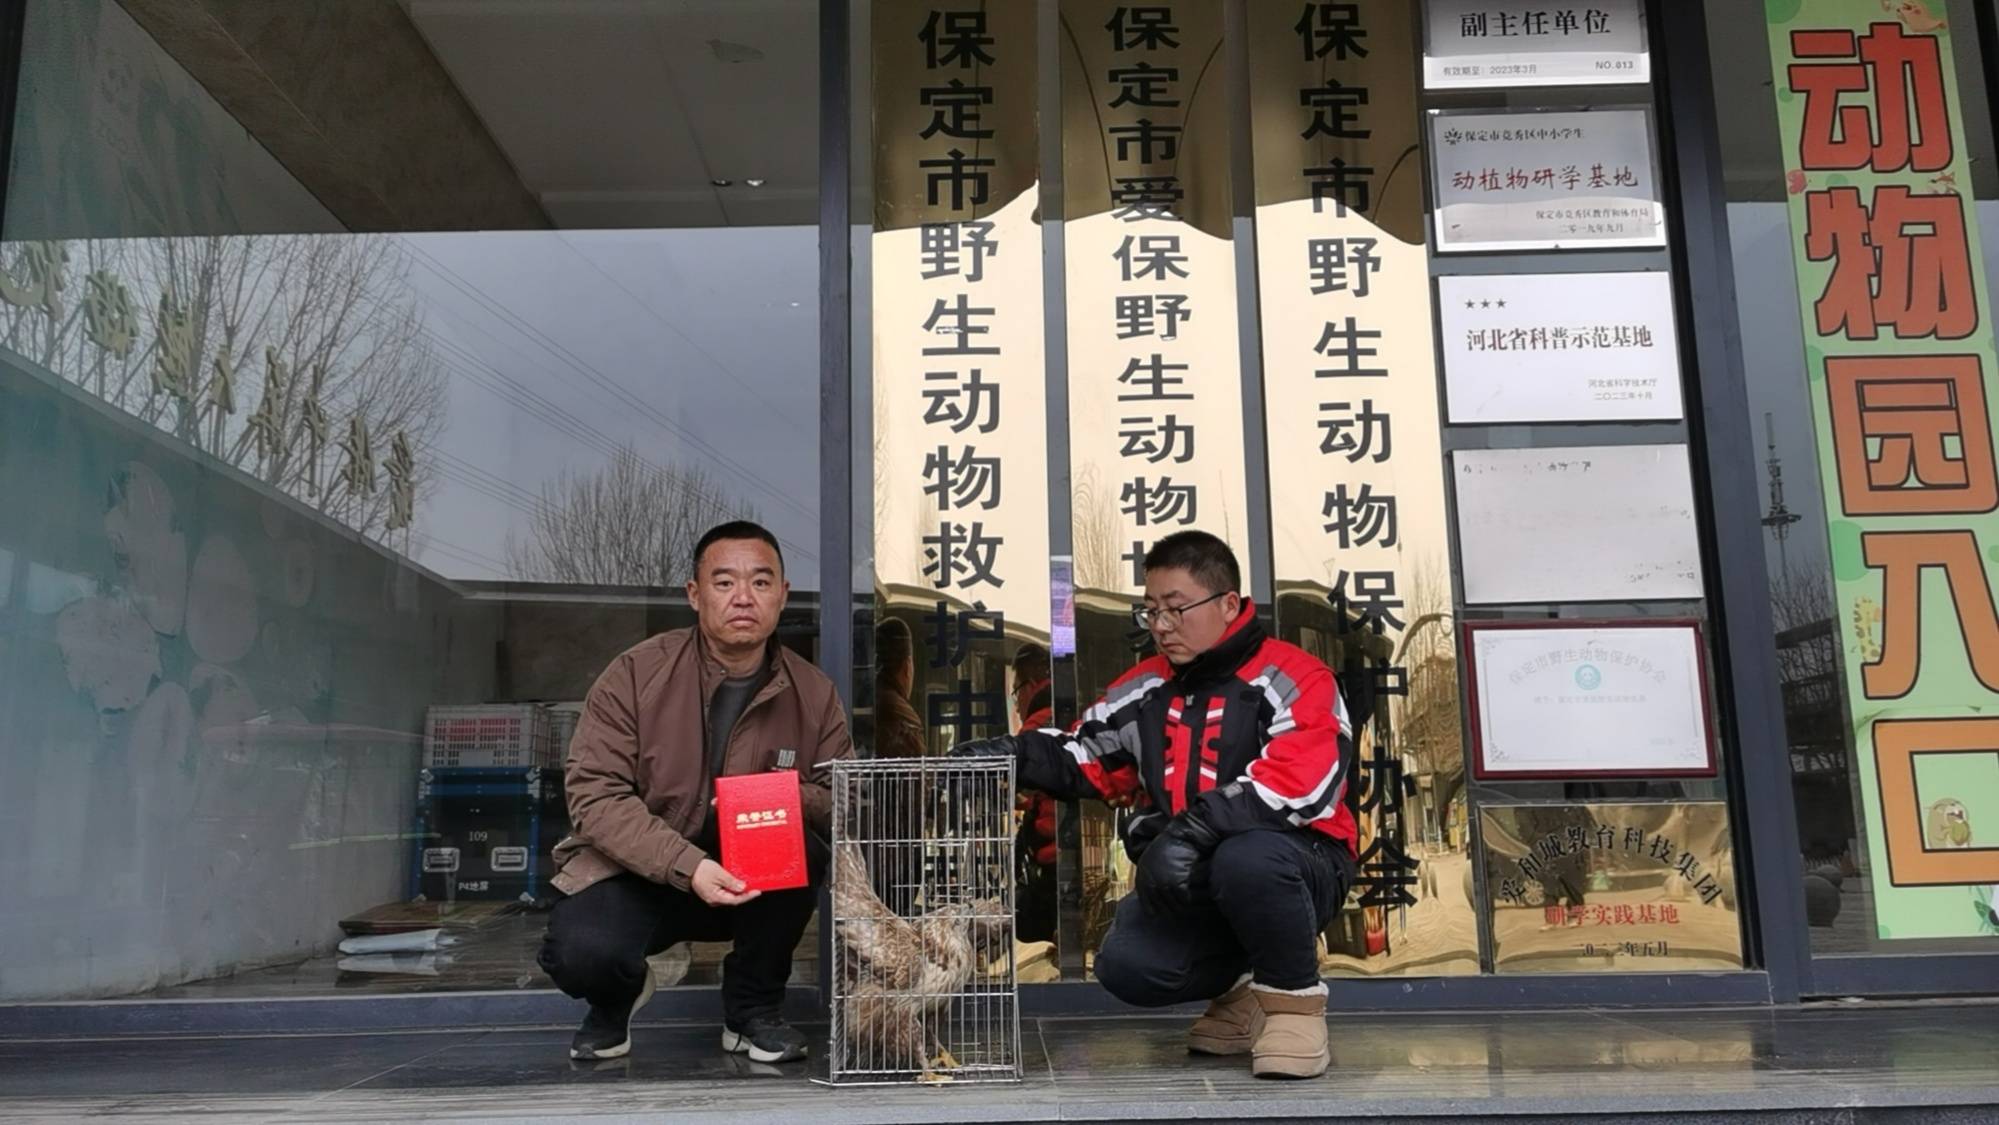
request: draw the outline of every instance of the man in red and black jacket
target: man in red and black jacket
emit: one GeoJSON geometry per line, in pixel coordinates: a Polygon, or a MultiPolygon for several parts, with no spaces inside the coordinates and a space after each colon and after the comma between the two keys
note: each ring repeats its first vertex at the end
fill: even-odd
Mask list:
{"type": "Polygon", "coordinates": [[[1342,908],[1355,871],[1356,824],[1344,798],[1354,755],[1331,670],[1308,652],[1266,636],[1241,588],[1240,568],[1232,549],[1211,534],[1189,531],[1158,541],[1145,558],[1146,594],[1134,617],[1153,634],[1159,653],[1120,677],[1071,733],[1043,730],[964,744],[954,755],[1015,757],[1021,786],[1068,798],[1091,797],[1133,805],[1124,843],[1135,864],[1135,894],[1120,903],[1093,969],[1111,993],[1134,1005],[1153,1007],[1210,1000],[1189,1034],[1189,1050],[1210,1054],[1249,1054],[1258,1077],[1313,1077],[1329,1065],[1325,987],[1318,974],[1316,936],[1342,908]]]}
{"type": "MultiPolygon", "coordinates": [[[[1046,794],[1022,789],[1016,807],[1022,817],[1016,838],[1017,867],[1016,938],[1022,942],[1054,942],[1057,933],[1056,866],[1058,854],[1058,824],[1055,800],[1046,794]]],[[[1053,726],[1051,659],[1048,649],[1028,642],[1017,650],[1012,662],[1017,730],[1024,732],[1053,726]]]]}

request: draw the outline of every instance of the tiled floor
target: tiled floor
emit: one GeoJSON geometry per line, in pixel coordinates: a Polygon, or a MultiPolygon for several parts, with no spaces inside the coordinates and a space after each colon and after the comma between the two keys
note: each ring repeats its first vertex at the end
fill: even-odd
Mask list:
{"type": "Polygon", "coordinates": [[[824,1066],[764,1067],[720,1054],[711,1026],[643,1026],[632,1059],[585,1069],[564,1059],[567,1029],[338,1035],[0,1042],[0,1120],[183,1117],[210,1121],[607,1120],[630,1119],[772,1122],[1261,1119],[1450,1117],[1461,1123],[1528,1116],[1685,1122],[1718,1120],[1991,1122],[1999,1119],[1999,1004],[1937,1003],[1719,1011],[1588,1011],[1469,1015],[1367,1016],[1334,1021],[1334,1070],[1321,1081],[1259,1083],[1240,1060],[1189,1059],[1181,1049],[1179,1021],[1135,1017],[1027,1021],[1022,1032],[1026,1079],[1019,1085],[884,1089],[828,1088],[811,1080],[824,1066]]]}

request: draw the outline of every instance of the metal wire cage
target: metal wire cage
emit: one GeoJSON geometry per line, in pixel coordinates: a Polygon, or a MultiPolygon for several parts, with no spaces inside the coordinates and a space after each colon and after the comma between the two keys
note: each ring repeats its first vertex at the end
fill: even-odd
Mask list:
{"type": "Polygon", "coordinates": [[[1019,1081],[1022,1073],[1014,939],[1015,895],[1014,764],[1010,758],[843,760],[832,764],[832,1010],[828,1081],[838,1084],[1019,1081]]]}

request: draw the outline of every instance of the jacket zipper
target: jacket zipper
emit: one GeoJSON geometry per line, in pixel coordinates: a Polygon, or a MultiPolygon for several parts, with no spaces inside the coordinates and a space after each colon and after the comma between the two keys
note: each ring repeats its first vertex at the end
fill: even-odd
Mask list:
{"type": "Polygon", "coordinates": [[[1184,783],[1184,802],[1183,811],[1192,809],[1201,793],[1203,745],[1207,732],[1209,705],[1208,696],[1187,696],[1183,702],[1182,723],[1188,730],[1186,772],[1184,783]],[[1198,718],[1189,721],[1198,707],[1198,718]]]}

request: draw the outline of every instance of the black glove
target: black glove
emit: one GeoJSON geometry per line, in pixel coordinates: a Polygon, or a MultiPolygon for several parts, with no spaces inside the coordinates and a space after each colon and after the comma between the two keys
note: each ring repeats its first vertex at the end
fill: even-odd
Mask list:
{"type": "Polygon", "coordinates": [[[1120,824],[1120,831],[1126,853],[1135,870],[1146,849],[1155,841],[1171,819],[1167,814],[1155,811],[1146,811],[1132,816],[1120,824]]]}
{"type": "Polygon", "coordinates": [[[1018,739],[1010,734],[993,737],[968,741],[954,745],[945,756],[952,758],[1017,758],[1018,739]]]}
{"type": "Polygon", "coordinates": [[[1190,809],[1171,820],[1157,838],[1147,845],[1138,860],[1135,875],[1135,889],[1143,905],[1154,913],[1170,917],[1189,913],[1197,902],[1208,897],[1208,859],[1220,841],[1220,836],[1195,809],[1190,809]]]}

